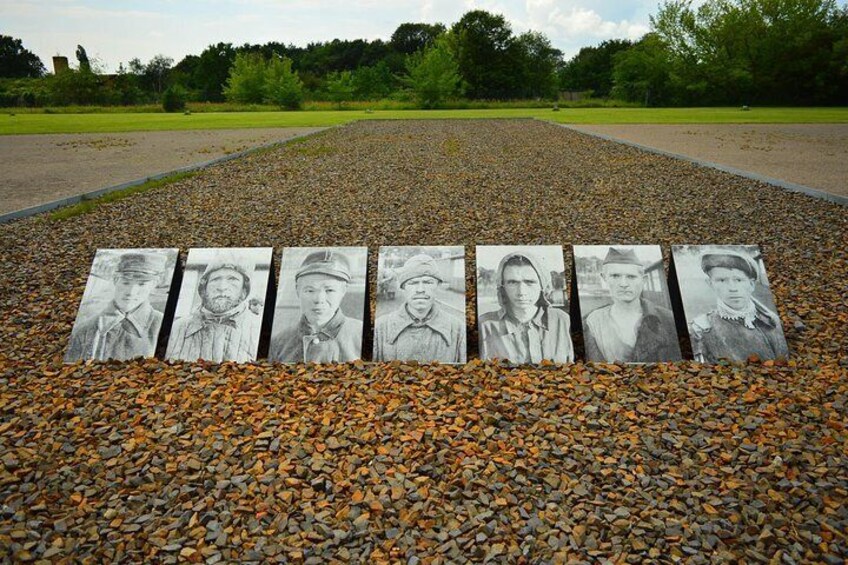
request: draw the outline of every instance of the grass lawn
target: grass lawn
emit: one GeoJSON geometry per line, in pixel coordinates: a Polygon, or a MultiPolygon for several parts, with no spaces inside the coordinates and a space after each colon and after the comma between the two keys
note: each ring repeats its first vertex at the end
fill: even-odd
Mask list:
{"type": "Polygon", "coordinates": [[[556,112],[549,109],[529,108],[523,109],[419,110],[378,110],[368,113],[360,110],[338,111],[258,112],[197,113],[190,114],[138,113],[44,114],[29,113],[13,114],[7,109],[0,117],[0,135],[56,133],[94,133],[175,130],[274,127],[311,127],[332,126],[363,119],[447,119],[496,118],[536,118],[560,123],[583,124],[631,124],[636,123],[669,124],[758,123],[848,123],[848,107],[834,108],[753,108],[747,112],[737,108],[563,108],[556,112]]]}

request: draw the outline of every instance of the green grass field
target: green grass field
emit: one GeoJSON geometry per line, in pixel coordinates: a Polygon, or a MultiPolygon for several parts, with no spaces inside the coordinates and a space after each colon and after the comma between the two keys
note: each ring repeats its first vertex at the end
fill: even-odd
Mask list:
{"type": "Polygon", "coordinates": [[[281,127],[319,127],[332,126],[365,119],[463,119],[486,118],[536,118],[559,123],[582,124],[711,124],[734,123],[848,123],[848,107],[834,108],[753,108],[747,111],[736,108],[562,108],[556,113],[549,108],[460,110],[375,110],[369,113],[359,110],[337,111],[257,112],[194,113],[190,114],[142,113],[109,113],[67,114],[18,113],[8,110],[0,115],[0,135],[63,133],[104,133],[141,131],[281,127]]]}

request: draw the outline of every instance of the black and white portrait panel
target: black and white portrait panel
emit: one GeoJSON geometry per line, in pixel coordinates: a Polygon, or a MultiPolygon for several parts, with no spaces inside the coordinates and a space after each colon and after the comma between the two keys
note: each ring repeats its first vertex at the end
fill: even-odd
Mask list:
{"type": "Polygon", "coordinates": [[[311,362],[315,363],[348,362],[361,358],[363,326],[366,299],[367,247],[288,247],[283,250],[269,359],[286,363],[311,362]]]}
{"type": "Polygon", "coordinates": [[[577,287],[587,361],[645,363],[681,360],[681,355],[674,317],[664,271],[661,249],[658,245],[590,245],[574,247],[577,287]]]}
{"type": "Polygon", "coordinates": [[[189,252],[177,304],[174,322],[168,343],[167,359],[193,361],[200,359],[218,362],[226,361],[247,362],[256,361],[272,255],[272,248],[192,248],[189,252]]]}
{"type": "Polygon", "coordinates": [[[781,324],[770,289],[760,248],[755,245],[679,245],[671,249],[695,360],[712,363],[720,359],[743,361],[752,356],[765,360],[788,356],[788,349],[781,324]]]}
{"type": "Polygon", "coordinates": [[[565,290],[566,280],[562,246],[476,246],[477,276],[477,308],[481,358],[487,360],[498,358],[517,364],[539,364],[543,359],[559,363],[572,362],[574,358],[565,290]]]}
{"type": "Polygon", "coordinates": [[[71,336],[70,344],[65,356],[65,362],[93,359],[103,360],[110,359],[124,360],[136,357],[153,357],[156,348],[178,255],[178,249],[98,249],[95,255],[71,336]]]}
{"type": "Polygon", "coordinates": [[[374,361],[388,361],[392,360],[451,363],[466,363],[465,282],[464,248],[459,246],[382,246],[379,250],[377,284],[377,298],[374,335],[373,354],[374,361]]]}

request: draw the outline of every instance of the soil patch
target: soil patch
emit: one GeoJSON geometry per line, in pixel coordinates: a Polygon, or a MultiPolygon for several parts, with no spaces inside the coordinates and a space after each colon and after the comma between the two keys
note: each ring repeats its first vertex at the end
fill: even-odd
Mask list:
{"type": "Polygon", "coordinates": [[[111,133],[107,134],[60,134],[0,136],[0,152],[4,157],[0,163],[0,177],[3,181],[0,191],[0,214],[9,212],[166,172],[182,167],[209,161],[222,156],[319,130],[323,128],[268,128],[257,129],[111,133]]]}
{"type": "Polygon", "coordinates": [[[608,125],[574,126],[578,130],[605,135],[693,158],[739,169],[848,197],[848,124],[727,124],[717,125],[608,125]]]}

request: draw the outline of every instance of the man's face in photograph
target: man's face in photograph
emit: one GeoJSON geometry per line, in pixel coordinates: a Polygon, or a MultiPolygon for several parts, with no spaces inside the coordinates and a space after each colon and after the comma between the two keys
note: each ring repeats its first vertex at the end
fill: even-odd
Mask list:
{"type": "Polygon", "coordinates": [[[753,292],[755,285],[754,281],[743,271],[735,268],[715,267],[710,270],[709,277],[709,284],[720,300],[729,306],[736,309],[741,309],[746,306],[753,292]]]}
{"type": "Polygon", "coordinates": [[[541,284],[538,275],[533,267],[529,265],[509,265],[504,268],[502,284],[508,301],[507,307],[513,310],[525,310],[535,306],[539,299],[541,291],[541,284]]]}
{"type": "Polygon", "coordinates": [[[239,304],[243,299],[244,277],[237,270],[228,268],[223,268],[212,272],[207,279],[206,292],[203,298],[204,306],[213,313],[222,313],[233,308],[239,304]]]}
{"type": "Polygon", "coordinates": [[[628,264],[610,263],[603,266],[602,274],[609,288],[612,299],[616,302],[629,303],[634,301],[640,299],[644,284],[644,273],[642,268],[638,265],[628,264]]]}
{"type": "Polygon", "coordinates": [[[156,280],[149,277],[141,276],[130,273],[120,273],[113,278],[114,286],[114,291],[113,300],[116,306],[123,312],[128,313],[133,311],[141,305],[149,300],[150,295],[156,286],[156,280]]]}
{"type": "Polygon", "coordinates": [[[411,307],[419,310],[423,310],[432,306],[440,282],[434,277],[426,275],[413,278],[404,283],[402,289],[406,299],[406,303],[411,307]]]}
{"type": "Polygon", "coordinates": [[[297,294],[300,301],[301,311],[311,325],[320,327],[329,322],[337,311],[347,291],[347,283],[337,278],[325,274],[315,273],[301,276],[296,283],[297,294]]]}

